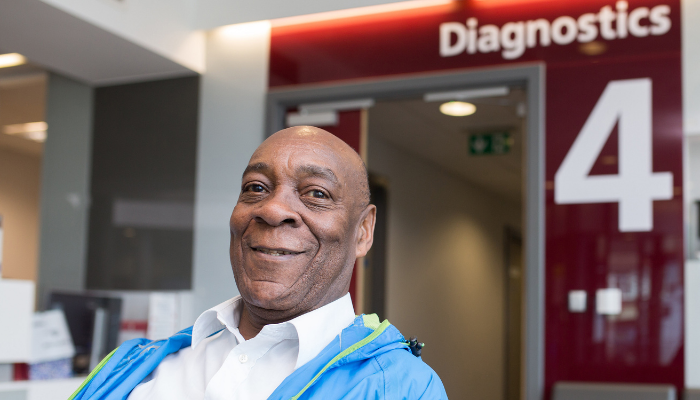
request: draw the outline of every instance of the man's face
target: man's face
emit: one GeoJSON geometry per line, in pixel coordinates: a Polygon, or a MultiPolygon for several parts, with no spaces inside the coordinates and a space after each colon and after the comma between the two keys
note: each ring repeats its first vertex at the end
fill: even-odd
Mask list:
{"type": "Polygon", "coordinates": [[[353,263],[358,254],[357,241],[363,207],[356,185],[351,184],[357,180],[355,166],[339,153],[335,143],[315,142],[295,136],[268,140],[255,152],[243,176],[241,193],[230,220],[231,237],[230,254],[233,271],[240,292],[246,302],[260,309],[282,311],[283,316],[300,314],[316,307],[335,291],[346,291],[353,263]]]}

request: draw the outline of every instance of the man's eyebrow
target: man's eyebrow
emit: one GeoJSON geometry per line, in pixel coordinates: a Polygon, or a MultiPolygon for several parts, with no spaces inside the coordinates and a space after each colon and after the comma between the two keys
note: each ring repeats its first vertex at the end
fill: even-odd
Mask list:
{"type": "Polygon", "coordinates": [[[259,162],[257,163],[251,164],[247,166],[243,173],[243,177],[244,176],[249,173],[254,172],[258,172],[263,173],[268,171],[271,169],[269,165],[263,162],[259,162]]]}
{"type": "Polygon", "coordinates": [[[308,164],[310,165],[302,165],[296,168],[297,173],[306,175],[307,176],[313,176],[323,178],[328,180],[336,184],[340,183],[334,172],[329,168],[323,167],[316,165],[308,164]]]}

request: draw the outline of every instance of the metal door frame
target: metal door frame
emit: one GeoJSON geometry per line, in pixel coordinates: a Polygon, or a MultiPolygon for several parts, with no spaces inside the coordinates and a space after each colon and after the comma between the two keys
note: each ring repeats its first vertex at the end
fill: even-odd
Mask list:
{"type": "Polygon", "coordinates": [[[524,388],[525,400],[542,400],[544,393],[544,246],[545,214],[544,209],[545,189],[544,185],[545,165],[544,139],[545,135],[544,117],[545,95],[545,63],[524,63],[500,67],[481,68],[456,71],[397,76],[357,80],[351,82],[327,83],[270,89],[267,95],[266,114],[266,137],[284,127],[285,110],[298,104],[347,100],[361,98],[380,98],[419,95],[429,92],[498,85],[525,85],[527,94],[527,131],[525,148],[524,239],[524,258],[526,271],[524,300],[525,304],[524,327],[524,388]]]}

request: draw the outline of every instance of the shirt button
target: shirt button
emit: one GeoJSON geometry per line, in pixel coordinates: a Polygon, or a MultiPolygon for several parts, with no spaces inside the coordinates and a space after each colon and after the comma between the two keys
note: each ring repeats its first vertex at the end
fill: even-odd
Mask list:
{"type": "Polygon", "coordinates": [[[248,356],[245,354],[240,354],[238,358],[241,364],[242,363],[246,363],[248,360],[248,356]]]}

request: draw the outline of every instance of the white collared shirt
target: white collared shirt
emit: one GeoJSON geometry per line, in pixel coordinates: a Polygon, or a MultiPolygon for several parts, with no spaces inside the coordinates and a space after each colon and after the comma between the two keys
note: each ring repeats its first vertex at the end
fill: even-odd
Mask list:
{"type": "Polygon", "coordinates": [[[200,314],[193,327],[192,346],[169,355],[162,361],[153,373],[146,378],[129,395],[128,400],[175,400],[184,399],[229,400],[246,400],[267,399],[287,376],[312,359],[344,329],[352,323],[355,317],[350,295],[346,294],[341,298],[320,308],[283,323],[264,326],[258,335],[246,341],[241,335],[238,328],[243,303],[240,295],[200,314]],[[224,327],[221,332],[211,335],[224,327]]]}

